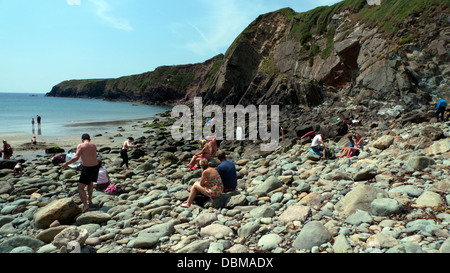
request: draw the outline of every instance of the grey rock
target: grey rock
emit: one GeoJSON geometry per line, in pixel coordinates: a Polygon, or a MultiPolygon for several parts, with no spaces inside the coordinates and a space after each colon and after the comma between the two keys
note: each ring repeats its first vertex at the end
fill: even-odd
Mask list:
{"type": "Polygon", "coordinates": [[[263,196],[272,191],[283,186],[282,182],[278,180],[275,176],[270,176],[261,184],[255,187],[255,188],[252,193],[253,194],[260,196],[263,196]]]}
{"type": "Polygon", "coordinates": [[[0,244],[0,253],[8,253],[12,250],[17,247],[25,246],[30,248],[33,249],[37,249],[45,244],[45,243],[37,239],[26,236],[16,236],[9,239],[8,239],[0,244]]]}
{"type": "Polygon", "coordinates": [[[106,222],[111,219],[111,215],[108,215],[110,214],[99,211],[89,211],[82,214],[76,218],[76,222],[78,225],[93,224],[100,224],[106,222]]]}
{"type": "Polygon", "coordinates": [[[261,224],[259,220],[255,221],[249,222],[245,224],[238,229],[238,236],[241,237],[247,238],[249,237],[260,228],[261,224]]]}
{"type": "Polygon", "coordinates": [[[265,205],[265,206],[258,207],[250,211],[250,215],[255,218],[271,217],[275,215],[275,210],[270,207],[265,205]]]}
{"type": "Polygon", "coordinates": [[[136,248],[150,248],[154,246],[159,240],[162,237],[171,235],[175,230],[173,221],[168,221],[170,222],[155,225],[149,228],[145,229],[140,232],[139,232],[138,236],[134,242],[133,247],[136,248]]]}
{"type": "Polygon", "coordinates": [[[416,156],[407,160],[406,164],[405,162],[406,167],[415,170],[419,170],[419,171],[424,169],[431,165],[435,164],[435,161],[431,158],[423,156],[416,156]]]}
{"type": "Polygon", "coordinates": [[[282,239],[279,235],[271,233],[272,234],[268,234],[261,237],[258,242],[258,246],[264,251],[268,251],[277,248],[282,239]]]}
{"type": "Polygon", "coordinates": [[[373,200],[377,199],[379,194],[384,197],[387,197],[387,193],[383,190],[368,185],[360,184],[347,194],[339,201],[337,205],[337,209],[343,213],[349,215],[356,211],[358,209],[368,211],[370,211],[370,205],[373,200]]]}
{"type": "Polygon", "coordinates": [[[400,213],[402,209],[402,204],[396,200],[395,199],[385,198],[381,198],[379,199],[375,199],[371,204],[371,211],[373,215],[380,216],[391,216],[389,215],[400,213]]]}
{"type": "Polygon", "coordinates": [[[339,234],[335,239],[333,246],[333,251],[336,253],[350,253],[352,252],[352,248],[348,240],[344,234],[339,234]]]}
{"type": "Polygon", "coordinates": [[[370,214],[366,211],[360,210],[356,210],[356,212],[355,212],[348,217],[347,218],[345,221],[345,223],[346,223],[357,226],[363,223],[371,223],[373,220],[370,214]]]}
{"type": "Polygon", "coordinates": [[[81,247],[83,246],[85,242],[89,235],[87,230],[85,229],[80,228],[76,227],[67,227],[56,235],[53,240],[52,243],[54,245],[59,249],[62,247],[66,247],[71,243],[75,242],[81,247]]]}
{"type": "Polygon", "coordinates": [[[203,237],[211,236],[215,236],[220,234],[224,236],[229,236],[233,234],[233,230],[230,228],[224,225],[220,224],[212,224],[205,227],[203,227],[200,231],[200,236],[203,237]]]}
{"type": "Polygon", "coordinates": [[[318,221],[313,221],[308,223],[304,226],[295,240],[294,239],[293,245],[296,249],[301,250],[303,249],[310,250],[315,246],[320,246],[321,244],[329,242],[332,238],[332,237],[328,230],[324,227],[322,223],[318,221]]]}

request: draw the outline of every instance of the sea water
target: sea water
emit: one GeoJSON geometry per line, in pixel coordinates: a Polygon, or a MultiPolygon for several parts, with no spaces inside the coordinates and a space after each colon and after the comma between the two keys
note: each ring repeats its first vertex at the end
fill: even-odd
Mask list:
{"type": "Polygon", "coordinates": [[[130,102],[113,102],[96,99],[66,98],[56,97],[47,97],[43,94],[21,93],[0,93],[0,133],[16,133],[21,132],[46,136],[69,136],[84,132],[93,134],[107,128],[109,123],[113,121],[134,120],[154,117],[158,114],[170,110],[170,107],[159,106],[143,105],[130,102]],[[37,125],[37,115],[41,116],[41,126],[37,125]],[[32,127],[32,119],[34,118],[35,125],[32,127]],[[102,126],[98,125],[103,122],[102,126]]]}

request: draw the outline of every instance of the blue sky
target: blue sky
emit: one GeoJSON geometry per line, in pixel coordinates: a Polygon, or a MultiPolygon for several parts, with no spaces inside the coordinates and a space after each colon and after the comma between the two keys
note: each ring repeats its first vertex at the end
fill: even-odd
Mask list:
{"type": "Polygon", "coordinates": [[[298,12],[308,11],[318,6],[329,5],[339,2],[339,0],[169,0],[162,1],[152,0],[0,0],[0,92],[48,93],[54,85],[66,80],[77,79],[114,78],[152,71],[159,66],[198,63],[225,52],[237,36],[254,20],[261,14],[288,7],[298,12]]]}

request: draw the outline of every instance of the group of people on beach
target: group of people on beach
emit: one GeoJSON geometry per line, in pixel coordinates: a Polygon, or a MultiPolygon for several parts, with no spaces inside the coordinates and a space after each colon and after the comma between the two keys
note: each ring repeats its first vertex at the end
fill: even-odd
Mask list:
{"type": "Polygon", "coordinates": [[[200,141],[201,151],[193,156],[189,164],[186,166],[190,171],[196,168],[197,164],[202,170],[202,174],[199,181],[195,182],[193,186],[188,188],[189,194],[188,200],[184,202],[179,206],[189,208],[193,203],[196,197],[199,193],[211,199],[211,201],[225,192],[229,192],[235,190],[237,186],[237,174],[235,165],[231,160],[227,160],[225,152],[221,150],[217,151],[217,143],[215,137],[210,137],[209,141],[206,139],[200,141]],[[210,167],[209,163],[209,159],[216,156],[220,163],[217,167],[210,167]]]}
{"type": "MultiPolygon", "coordinates": [[[[106,189],[110,184],[110,179],[106,170],[102,165],[102,161],[97,158],[97,148],[95,144],[91,142],[90,134],[83,134],[81,138],[82,143],[78,145],[75,155],[70,159],[60,165],[65,168],[81,159],[80,172],[81,170],[78,186],[78,190],[80,198],[83,204],[83,213],[87,211],[92,203],[92,199],[94,186],[98,189],[106,189]],[[87,188],[87,195],[86,192],[86,186],[87,188]]],[[[129,166],[127,150],[130,148],[137,146],[132,144],[135,138],[130,137],[123,143],[120,154],[123,160],[120,166],[126,165],[127,170],[129,166]]]]}
{"type": "MultiPolygon", "coordinates": [[[[41,116],[38,115],[37,114],[36,119],[38,126],[38,135],[41,135],[42,134],[41,125],[41,116]]],[[[35,134],[35,120],[33,117],[31,121],[32,125],[32,133],[35,134]]]]}
{"type": "MultiPolygon", "coordinates": [[[[235,166],[233,162],[226,159],[226,154],[222,151],[216,152],[217,146],[215,138],[210,138],[209,144],[205,139],[200,142],[202,149],[200,153],[194,155],[190,163],[191,166],[190,171],[197,165],[202,168],[202,178],[187,190],[190,192],[188,200],[180,205],[183,207],[190,207],[198,193],[202,194],[212,199],[225,192],[234,190],[237,186],[237,174],[235,166]],[[215,168],[209,167],[208,159],[212,156],[217,156],[221,163],[215,168]]],[[[100,185],[109,185],[110,181],[107,171],[102,167],[102,163],[97,159],[97,148],[95,144],[91,142],[90,134],[83,134],[81,138],[82,143],[78,145],[75,155],[70,159],[60,165],[65,168],[81,159],[81,172],[78,185],[78,190],[80,198],[83,204],[83,213],[87,211],[92,203],[93,191],[95,186],[100,185]]],[[[121,167],[124,165],[128,168],[128,157],[127,152],[129,148],[133,148],[138,146],[132,144],[135,140],[130,136],[123,144],[120,154],[123,160],[121,167]]]]}
{"type": "MultiPolygon", "coordinates": [[[[235,190],[237,186],[237,174],[235,165],[232,161],[227,160],[225,152],[217,149],[217,141],[214,135],[200,141],[201,151],[193,155],[193,156],[186,168],[190,171],[194,170],[199,166],[202,170],[202,174],[200,180],[194,183],[192,187],[188,187],[189,195],[188,199],[179,206],[189,208],[198,194],[202,194],[212,200],[222,194],[222,193],[235,190]],[[216,157],[221,163],[216,167],[210,167],[209,161],[212,157],[216,157]]],[[[87,211],[92,203],[92,196],[94,187],[94,183],[108,185],[109,183],[109,177],[106,171],[97,157],[97,148],[91,141],[89,134],[82,134],[82,143],[77,146],[77,150],[75,156],[62,164],[62,168],[66,168],[71,164],[77,161],[81,158],[81,174],[79,179],[78,188],[80,198],[84,205],[83,212],[87,211]]],[[[360,134],[348,135],[349,145],[342,149],[340,157],[350,157],[356,155],[363,150],[364,141],[360,134]]],[[[327,147],[325,143],[325,137],[323,133],[315,134],[309,134],[312,137],[311,150],[316,153],[321,153],[325,160],[327,156],[327,147]]],[[[129,167],[127,150],[138,146],[132,144],[135,140],[130,136],[123,144],[120,153],[123,160],[120,166],[124,166],[129,167]]],[[[447,103],[441,97],[436,107],[437,112],[436,117],[439,122],[440,115],[443,122],[447,103]]],[[[3,140],[4,145],[2,151],[5,155],[7,141],[3,140]]]]}
{"type": "MultiPolygon", "coordinates": [[[[347,136],[349,142],[348,146],[341,149],[339,158],[357,156],[363,149],[364,144],[364,140],[358,132],[354,136],[350,135],[347,136]]],[[[313,135],[315,136],[312,139],[311,148],[312,152],[321,155],[323,160],[327,159],[327,155],[330,153],[325,143],[325,135],[322,133],[313,135]]]]}

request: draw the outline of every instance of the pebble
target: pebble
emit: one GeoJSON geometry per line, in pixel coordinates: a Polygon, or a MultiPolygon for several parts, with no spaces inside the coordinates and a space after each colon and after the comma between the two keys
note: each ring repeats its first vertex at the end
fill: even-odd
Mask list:
{"type": "MultiPolygon", "coordinates": [[[[446,137],[434,140],[428,147],[417,149],[405,149],[405,143],[413,142],[427,124],[414,124],[395,131],[396,136],[375,134],[369,138],[361,157],[321,160],[308,151],[309,144],[295,144],[268,154],[258,155],[255,148],[230,143],[224,146],[230,159],[237,163],[240,176],[237,189],[202,205],[196,203],[188,209],[178,207],[190,195],[185,189],[199,179],[201,171],[187,172],[184,167],[197,147],[195,143],[169,143],[168,132],[160,130],[135,142],[148,146],[135,158],[130,155],[130,171],[125,171],[117,165],[121,162],[113,149],[105,149],[102,157],[114,184],[121,190],[116,194],[107,194],[99,190],[94,191],[93,204],[87,213],[81,213],[82,205],[77,192],[78,172],[70,170],[62,171],[51,164],[48,157],[38,157],[24,161],[25,175],[19,178],[9,173],[0,178],[0,253],[58,253],[71,241],[79,242],[82,253],[167,253],[282,253],[287,252],[308,253],[450,253],[450,247],[448,202],[450,198],[450,170],[447,159],[450,153],[448,124],[441,123],[432,125],[440,128],[446,137]],[[174,145],[178,149],[163,150],[174,145]]],[[[340,150],[337,142],[330,141],[330,147],[340,150]]],[[[170,119],[161,117],[158,122],[170,124],[170,119]]]]}

